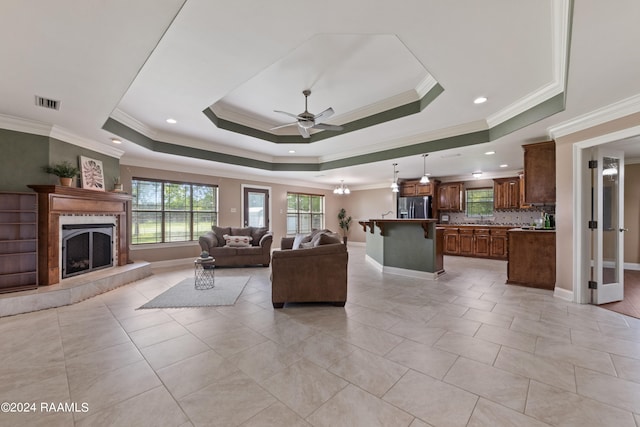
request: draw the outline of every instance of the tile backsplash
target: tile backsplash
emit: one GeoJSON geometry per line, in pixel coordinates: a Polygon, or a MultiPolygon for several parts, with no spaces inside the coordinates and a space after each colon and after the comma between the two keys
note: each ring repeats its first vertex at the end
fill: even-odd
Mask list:
{"type": "Polygon", "coordinates": [[[462,224],[479,223],[501,225],[509,225],[522,226],[531,225],[535,219],[539,219],[543,213],[555,215],[555,206],[540,206],[527,209],[519,209],[494,211],[493,216],[478,218],[467,218],[464,212],[442,212],[449,215],[449,224],[462,224]]]}

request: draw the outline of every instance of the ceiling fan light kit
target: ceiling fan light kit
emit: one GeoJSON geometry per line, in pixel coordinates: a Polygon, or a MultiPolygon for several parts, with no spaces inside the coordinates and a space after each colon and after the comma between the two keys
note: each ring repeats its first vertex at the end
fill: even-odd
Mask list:
{"type": "Polygon", "coordinates": [[[316,115],[313,114],[308,111],[308,98],[311,93],[311,91],[307,89],[302,92],[305,97],[305,111],[297,115],[288,112],[277,110],[273,111],[296,119],[296,121],[271,128],[270,130],[274,130],[290,126],[297,125],[300,135],[304,138],[310,138],[310,129],[314,129],[334,131],[342,131],[344,128],[338,125],[325,124],[323,122],[334,114],[334,110],[330,107],[316,115]]]}

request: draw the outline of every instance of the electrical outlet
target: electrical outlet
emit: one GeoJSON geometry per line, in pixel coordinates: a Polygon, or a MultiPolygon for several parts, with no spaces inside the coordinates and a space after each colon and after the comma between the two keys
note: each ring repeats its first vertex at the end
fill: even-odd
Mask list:
{"type": "Polygon", "coordinates": [[[237,212],[237,208],[230,208],[230,212],[232,213],[236,213],[237,212]]]}

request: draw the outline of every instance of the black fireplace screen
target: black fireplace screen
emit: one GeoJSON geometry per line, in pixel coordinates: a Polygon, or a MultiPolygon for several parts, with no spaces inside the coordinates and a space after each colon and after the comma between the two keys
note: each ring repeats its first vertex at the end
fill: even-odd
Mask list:
{"type": "Polygon", "coordinates": [[[113,236],[114,224],[93,224],[87,225],[77,224],[62,226],[62,278],[69,277],[112,266],[113,266],[113,236]]]}

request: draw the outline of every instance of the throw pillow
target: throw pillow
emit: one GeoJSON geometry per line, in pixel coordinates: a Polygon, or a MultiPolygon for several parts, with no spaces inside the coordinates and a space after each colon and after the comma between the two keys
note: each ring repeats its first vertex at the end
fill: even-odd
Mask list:
{"type": "Polygon", "coordinates": [[[314,247],[312,242],[302,242],[299,248],[302,249],[307,249],[312,248],[314,247]]]}
{"type": "Polygon", "coordinates": [[[344,243],[337,237],[336,237],[334,233],[321,233],[320,237],[316,243],[316,246],[324,245],[329,244],[344,243]]]}
{"type": "Polygon", "coordinates": [[[296,234],[292,247],[293,250],[298,249],[300,248],[301,244],[305,238],[306,236],[303,234],[296,234]]]}
{"type": "Polygon", "coordinates": [[[251,246],[251,239],[253,239],[249,236],[236,236],[224,235],[226,246],[231,247],[246,247],[251,246]]]}
{"type": "Polygon", "coordinates": [[[225,246],[226,242],[224,236],[225,235],[229,235],[230,233],[230,227],[224,227],[212,226],[212,229],[215,234],[218,241],[218,246],[221,246],[219,247],[225,246]]]}
{"type": "Polygon", "coordinates": [[[268,232],[268,228],[266,227],[253,227],[251,231],[251,235],[253,240],[252,243],[254,246],[258,246],[260,241],[264,235],[268,232]]]}

